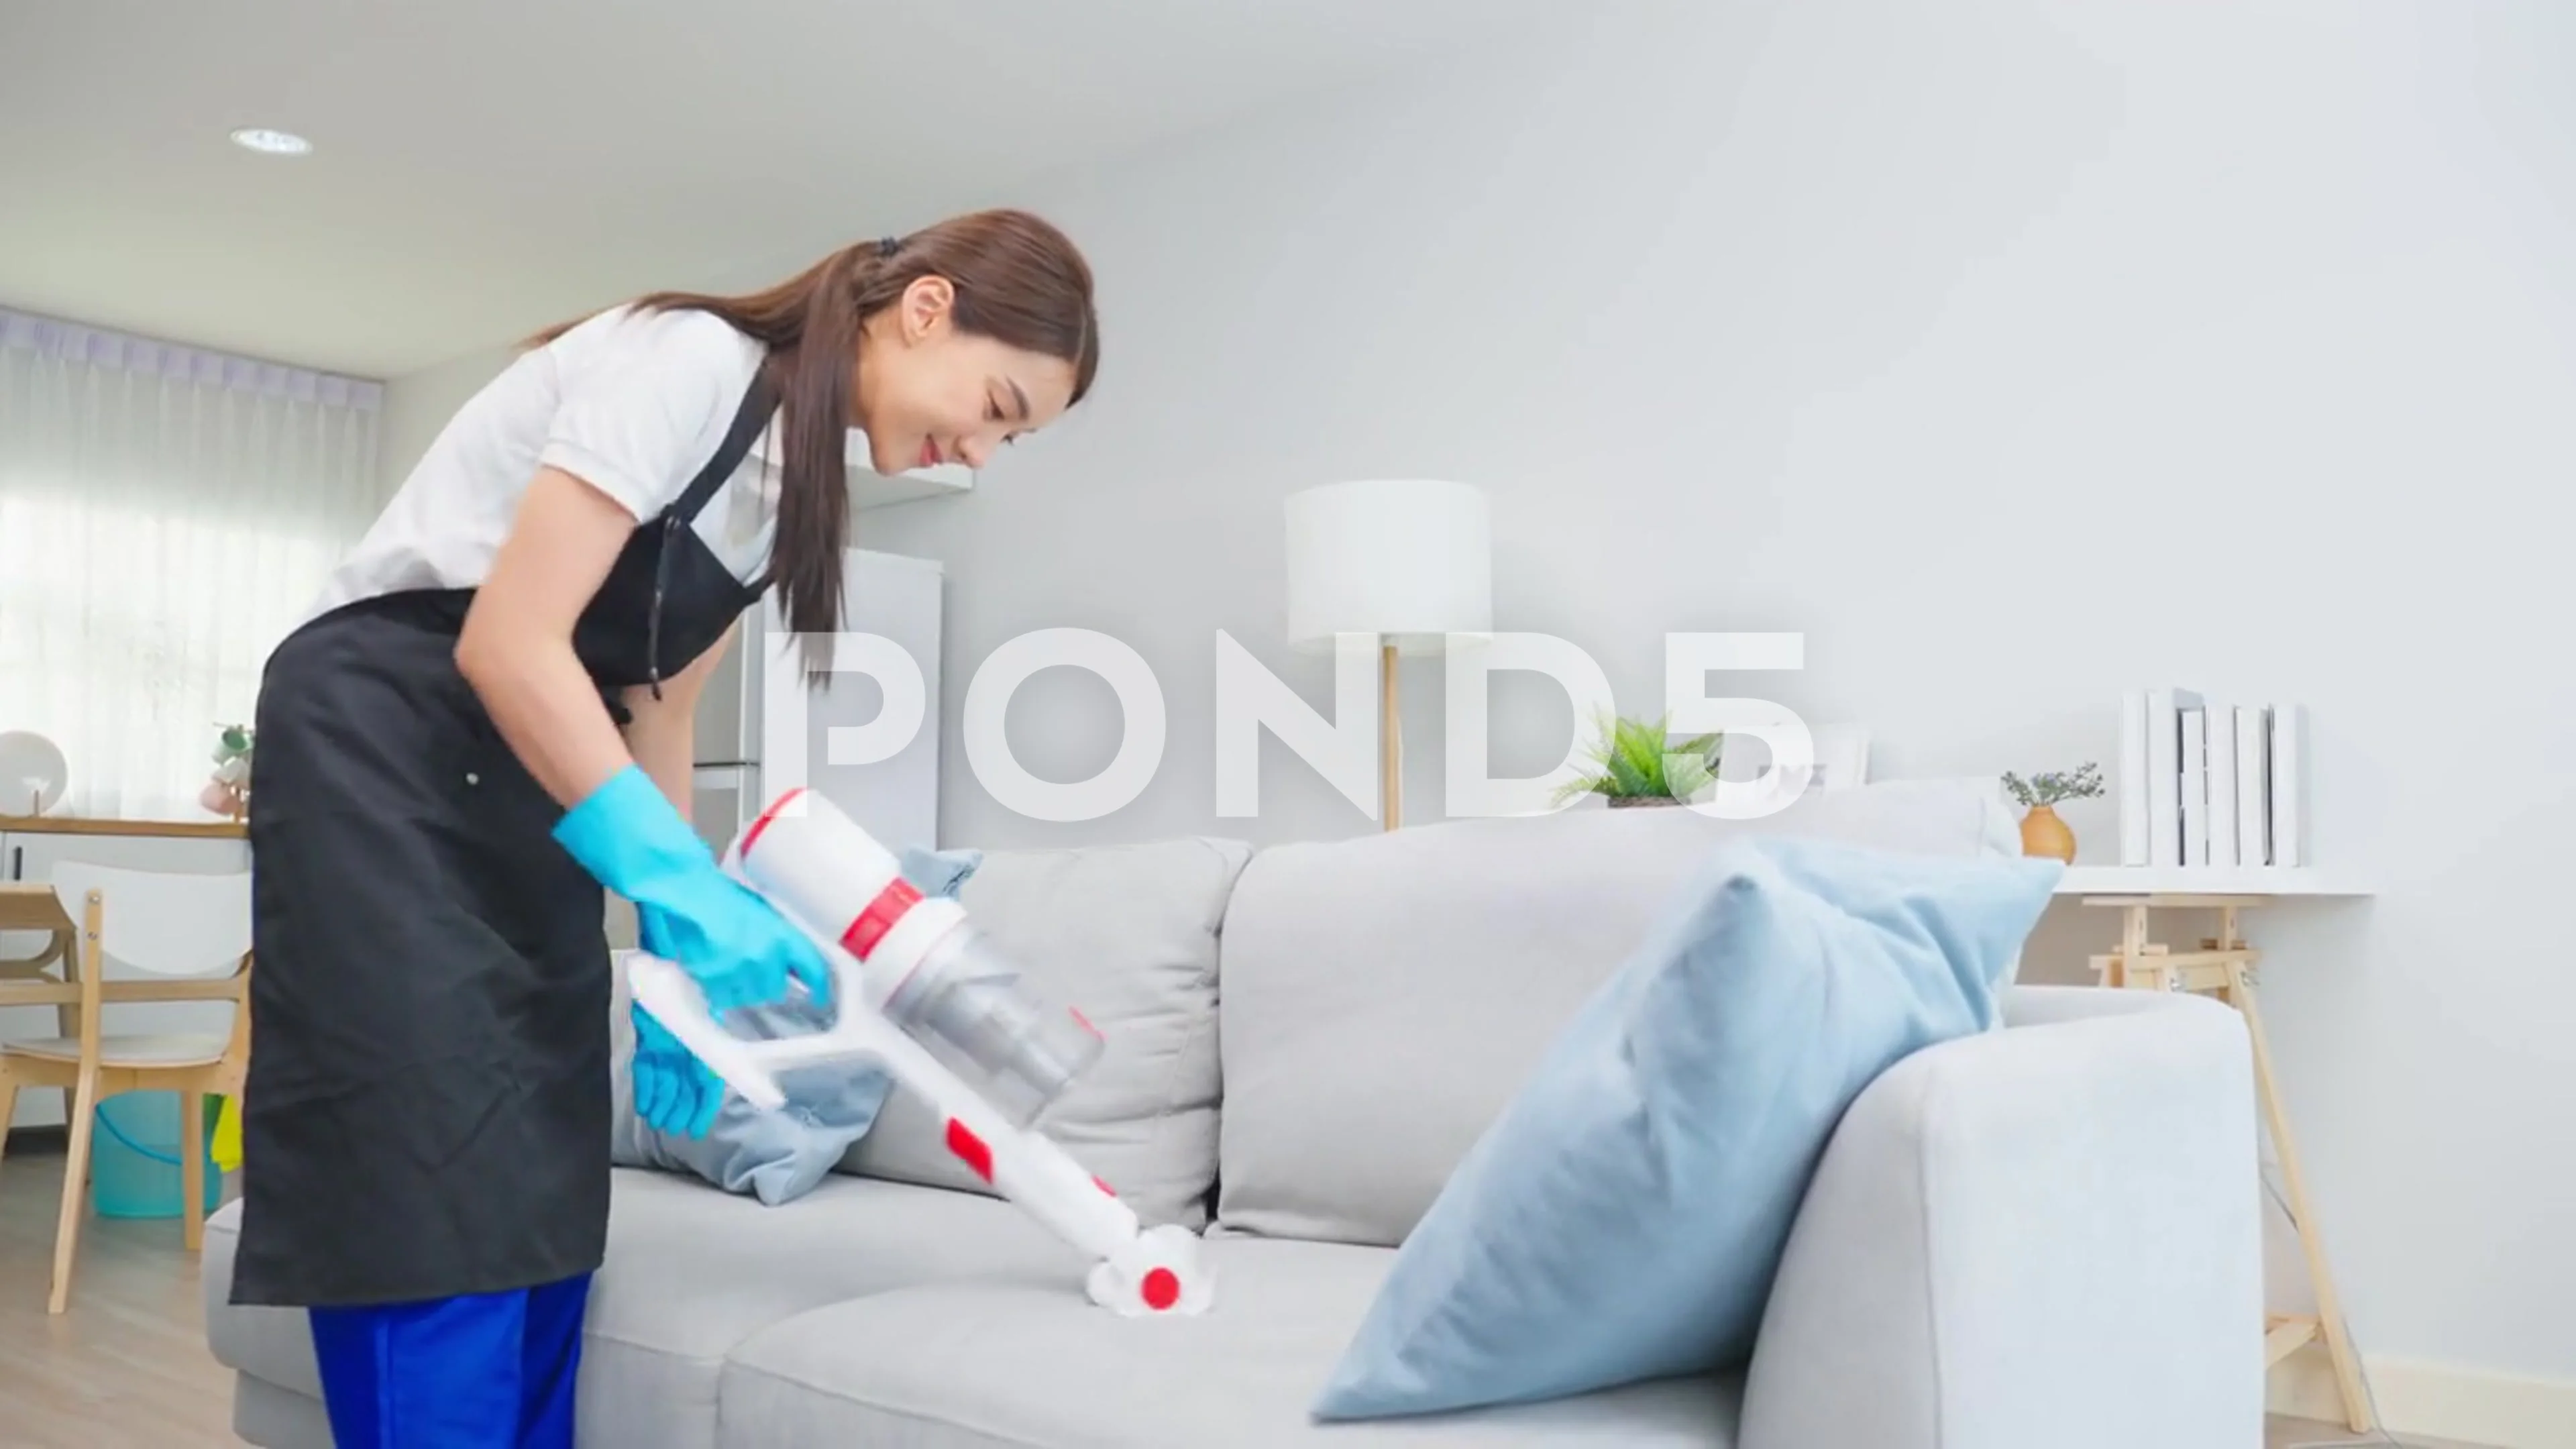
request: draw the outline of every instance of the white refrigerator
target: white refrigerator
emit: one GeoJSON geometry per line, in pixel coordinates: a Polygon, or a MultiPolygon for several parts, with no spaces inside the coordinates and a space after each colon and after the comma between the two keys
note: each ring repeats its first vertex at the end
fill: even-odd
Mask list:
{"type": "Polygon", "coordinates": [[[830,657],[831,672],[808,689],[805,653],[780,616],[774,594],[745,616],[743,633],[706,686],[696,717],[693,819],[699,833],[720,851],[774,798],[800,784],[831,800],[888,848],[937,848],[941,613],[944,570],[937,561],[852,548],[845,556],[843,630],[830,657]]]}

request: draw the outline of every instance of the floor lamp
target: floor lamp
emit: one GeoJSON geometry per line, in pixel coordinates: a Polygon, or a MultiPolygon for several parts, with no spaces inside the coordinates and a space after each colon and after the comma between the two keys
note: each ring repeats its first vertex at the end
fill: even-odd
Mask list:
{"type": "Polygon", "coordinates": [[[1346,482],[1305,489],[1286,499],[1289,646],[1300,653],[1330,653],[1344,634],[1374,636],[1380,655],[1380,807],[1384,830],[1398,829],[1401,816],[1401,731],[1397,664],[1399,656],[1440,654],[1452,633],[1484,634],[1491,630],[1490,533],[1486,495],[1470,485],[1435,480],[1393,479],[1346,482]]]}

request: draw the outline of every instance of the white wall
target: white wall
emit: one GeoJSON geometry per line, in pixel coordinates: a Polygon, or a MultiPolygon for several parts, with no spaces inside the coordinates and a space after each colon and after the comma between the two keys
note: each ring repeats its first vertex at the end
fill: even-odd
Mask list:
{"type": "MultiPolygon", "coordinates": [[[[1327,710],[1330,664],[1284,654],[1279,501],[1292,488],[1353,476],[1420,473],[1474,480],[1495,497],[1497,627],[1564,635],[1602,662],[1629,713],[1656,711],[1665,630],[1803,629],[1809,670],[1745,683],[1807,714],[1873,726],[1882,775],[2043,769],[2114,757],[2117,691],[2156,682],[2308,704],[2317,732],[2319,858],[2380,882],[2371,904],[2282,910],[2258,922],[2280,1069],[2357,1334],[2372,1354],[2576,1379],[2576,1265],[2563,1226],[2576,1186],[2563,1131],[2576,979],[2558,960],[2575,780],[2569,671],[2542,638],[2571,614],[2560,493],[2575,461],[2575,109],[2562,86],[2576,13],[2550,4],[1874,5],[1803,3],[1602,6],[1589,29],[1150,155],[1029,197],[1083,242],[1104,276],[1106,365],[1096,400],[989,471],[974,497],[857,515],[868,545],[941,557],[951,569],[946,838],[989,845],[1214,830],[1268,840],[1371,828],[1273,740],[1258,821],[1213,817],[1212,631],[1224,627],[1327,710]],[[953,741],[971,667],[1012,634],[1069,623],[1109,630],[1144,652],[1167,691],[1171,745],[1152,791],[1106,821],[1050,828],[1011,815],[980,790],[953,741]]],[[[1111,758],[1119,720],[1101,682],[1054,670],[1025,686],[1009,718],[1021,761],[1051,780],[1088,776],[1111,758]]],[[[1568,707],[1536,682],[1496,694],[1496,772],[1536,773],[1563,749],[1568,707]]],[[[1439,813],[1439,672],[1407,671],[1411,820],[1439,813]]],[[[2071,975],[2110,922],[2052,921],[2052,972],[2071,975]]],[[[2108,811],[2076,811],[2090,860],[2116,845],[2108,811]]]]}
{"type": "Polygon", "coordinates": [[[381,494],[390,499],[453,414],[516,355],[515,345],[502,345],[479,350],[387,382],[380,448],[381,494]]]}

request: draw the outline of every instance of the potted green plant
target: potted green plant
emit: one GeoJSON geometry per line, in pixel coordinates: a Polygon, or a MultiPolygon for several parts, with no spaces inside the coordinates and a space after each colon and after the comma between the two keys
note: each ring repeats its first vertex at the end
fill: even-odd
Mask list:
{"type": "Polygon", "coordinates": [[[2026,812],[2020,826],[2025,855],[2051,857],[2072,864],[2078,846],[2074,834],[2052,807],[2063,800],[2099,797],[2104,791],[2096,762],[2088,762],[2075,771],[2038,773],[2026,781],[2011,771],[2002,776],[2003,783],[2026,812]]]}
{"type": "Polygon", "coordinates": [[[1684,804],[1715,786],[1723,734],[1700,735],[1677,740],[1668,737],[1666,716],[1650,721],[1622,718],[1605,711],[1596,716],[1596,740],[1586,758],[1586,772],[1561,784],[1553,794],[1554,803],[1561,805],[1582,794],[1601,794],[1612,808],[1684,804]]]}

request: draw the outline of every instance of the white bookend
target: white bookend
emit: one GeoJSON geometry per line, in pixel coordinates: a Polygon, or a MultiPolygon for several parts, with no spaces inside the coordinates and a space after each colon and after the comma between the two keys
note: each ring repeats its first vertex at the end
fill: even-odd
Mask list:
{"type": "Polygon", "coordinates": [[[2182,838],[2181,734],[2180,710],[2201,707],[2202,699],[2195,691],[2167,687],[2148,692],[2147,741],[2150,864],[2179,866],[2186,863],[2182,838]]]}
{"type": "Polygon", "coordinates": [[[2189,707],[2179,710],[2179,780],[2182,864],[2202,868],[2209,864],[2209,832],[2206,751],[2205,708],[2189,707]]]}
{"type": "Polygon", "coordinates": [[[2238,865],[2237,792],[2237,761],[2233,706],[2213,702],[2205,708],[2207,839],[2207,864],[2215,868],[2232,868],[2238,865]]]}
{"type": "Polygon", "coordinates": [[[2247,705],[2235,709],[2237,793],[2238,864],[2247,867],[2272,866],[2269,823],[2268,712],[2264,707],[2247,705]]]}
{"type": "Polygon", "coordinates": [[[2289,702],[2271,706],[2270,780],[2273,864],[2293,869],[2311,864],[2307,831],[2308,732],[2303,706],[2289,702]]]}
{"type": "Polygon", "coordinates": [[[2152,862],[2149,820],[2152,807],[2149,785],[2148,735],[2148,696],[2145,690],[2129,690],[2121,695],[2118,795],[2120,834],[2120,863],[2125,866],[2143,866],[2152,862]]]}

